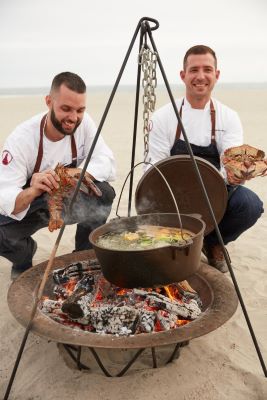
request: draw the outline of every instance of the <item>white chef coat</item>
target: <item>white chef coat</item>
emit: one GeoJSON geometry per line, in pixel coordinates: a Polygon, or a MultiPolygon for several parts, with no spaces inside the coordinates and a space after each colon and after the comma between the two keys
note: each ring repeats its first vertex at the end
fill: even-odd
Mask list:
{"type": "MultiPolygon", "coordinates": [[[[151,130],[149,134],[149,151],[147,161],[153,164],[165,158],[170,156],[170,152],[174,144],[175,140],[177,125],[178,121],[172,105],[173,104],[169,103],[156,111],[152,117],[151,130]]],[[[215,131],[215,139],[217,148],[220,155],[228,148],[241,145],[243,144],[243,131],[240,119],[237,113],[217,100],[212,98],[216,114],[215,131]]],[[[201,146],[208,146],[211,142],[211,131],[210,102],[207,103],[204,109],[193,109],[185,97],[182,109],[182,122],[188,139],[190,143],[201,146]]],[[[183,98],[176,100],[176,105],[179,113],[183,98]]],[[[182,132],[180,139],[184,140],[182,132]]],[[[150,168],[149,164],[146,169],[150,168]]]]}
{"type": "MultiPolygon", "coordinates": [[[[14,209],[16,198],[28,180],[33,174],[38,152],[40,137],[40,125],[44,112],[20,124],[8,137],[4,145],[2,155],[2,161],[0,164],[0,214],[19,220],[25,216],[29,207],[23,211],[15,215],[11,214],[14,209]]],[[[113,153],[105,143],[102,136],[100,134],[87,169],[87,171],[99,181],[111,181],[115,179],[115,164],[113,153]]],[[[61,140],[54,142],[50,141],[44,134],[43,139],[43,156],[40,168],[40,172],[47,169],[54,169],[59,162],[65,165],[71,164],[72,160],[71,141],[71,136],[66,136],[61,140]]],[[[77,167],[81,167],[88,154],[97,130],[93,120],[86,112],[74,135],[77,149],[77,167]]]]}

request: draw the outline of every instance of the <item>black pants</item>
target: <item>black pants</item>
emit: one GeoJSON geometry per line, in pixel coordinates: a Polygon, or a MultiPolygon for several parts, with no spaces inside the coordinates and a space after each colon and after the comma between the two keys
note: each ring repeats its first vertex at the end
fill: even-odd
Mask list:
{"type": "MultiPolygon", "coordinates": [[[[0,215],[0,255],[17,265],[31,264],[32,260],[34,240],[30,237],[40,229],[48,226],[49,219],[49,215],[46,195],[43,195],[34,200],[25,217],[20,221],[0,215]]],[[[110,213],[113,201],[115,197],[115,190],[106,182],[95,182],[102,192],[102,197],[88,196],[83,193],[79,192],[77,196],[70,216],[66,215],[63,208],[63,214],[66,224],[72,224],[77,223],[75,239],[75,250],[79,251],[92,248],[88,237],[92,230],[105,223],[110,213]]],[[[64,200],[64,208],[66,209],[71,197],[64,200]]]]}

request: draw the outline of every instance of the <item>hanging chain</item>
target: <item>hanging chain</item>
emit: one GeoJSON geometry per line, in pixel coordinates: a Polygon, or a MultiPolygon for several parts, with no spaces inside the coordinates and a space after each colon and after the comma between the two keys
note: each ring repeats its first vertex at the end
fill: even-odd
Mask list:
{"type": "Polygon", "coordinates": [[[155,110],[156,98],[155,89],[157,85],[156,71],[157,59],[157,53],[150,50],[147,45],[142,47],[139,56],[139,61],[142,68],[143,74],[142,85],[144,90],[143,97],[143,103],[144,107],[143,114],[143,118],[144,124],[143,128],[144,138],[144,162],[148,154],[149,148],[149,133],[151,128],[150,125],[150,113],[155,110]]]}

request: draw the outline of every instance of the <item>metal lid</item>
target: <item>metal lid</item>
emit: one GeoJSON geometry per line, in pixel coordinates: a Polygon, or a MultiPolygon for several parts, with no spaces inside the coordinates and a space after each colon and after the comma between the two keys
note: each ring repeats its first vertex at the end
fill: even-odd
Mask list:
{"type": "MultiPolygon", "coordinates": [[[[214,229],[214,224],[204,195],[193,164],[189,155],[179,155],[169,157],[154,164],[165,177],[172,191],[178,206],[180,213],[187,214],[197,213],[201,215],[203,220],[206,224],[205,236],[214,229]]],[[[177,213],[176,208],[172,197],[168,187],[164,181],[161,175],[156,168],[151,167],[143,176],[138,184],[135,195],[135,205],[137,214],[160,213],[177,213]]],[[[217,169],[209,162],[199,157],[195,157],[201,176],[213,210],[217,223],[219,223],[225,213],[228,196],[226,185],[223,178],[217,169]]]]}

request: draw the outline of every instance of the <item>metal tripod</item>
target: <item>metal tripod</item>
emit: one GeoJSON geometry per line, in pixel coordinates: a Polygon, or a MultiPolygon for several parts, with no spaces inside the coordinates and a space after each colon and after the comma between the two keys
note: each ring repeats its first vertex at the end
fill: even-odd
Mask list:
{"type": "MultiPolygon", "coordinates": [[[[209,211],[214,224],[215,229],[219,242],[222,246],[223,252],[233,283],[244,315],[265,377],[267,377],[267,370],[253,329],[240,291],[232,268],[230,259],[224,245],[205,187],[184,128],[171,91],[161,60],[151,32],[159,28],[159,21],[148,17],[143,17],[139,22],[136,28],[112,91],[102,117],[90,150],[84,164],[78,183],[71,199],[68,211],[70,213],[78,193],[83,178],[92,155],[117,89],[137,36],[140,30],[139,53],[144,43],[144,37],[147,41],[147,34],[153,49],[157,54],[157,61],[166,87],[184,138],[194,169],[206,200],[209,211]],[[151,27],[149,22],[155,24],[151,27]]],[[[26,328],[7,388],[5,393],[4,400],[8,399],[19,364],[36,312],[39,300],[41,299],[48,276],[52,268],[55,256],[66,225],[65,222],[61,228],[52,251],[43,277],[38,288],[35,289],[37,293],[29,322],[26,328]]],[[[137,73],[134,124],[132,148],[131,167],[128,208],[128,216],[130,216],[132,196],[133,179],[136,141],[139,101],[140,87],[141,67],[139,63],[137,73]]]]}

